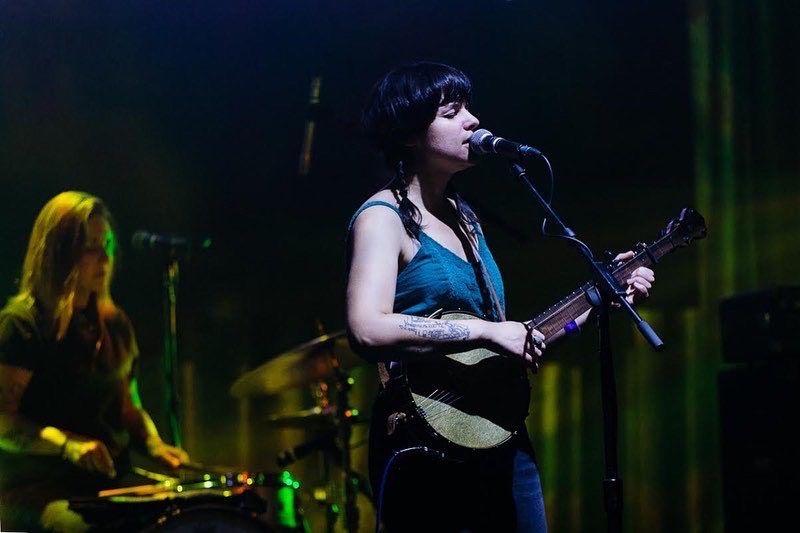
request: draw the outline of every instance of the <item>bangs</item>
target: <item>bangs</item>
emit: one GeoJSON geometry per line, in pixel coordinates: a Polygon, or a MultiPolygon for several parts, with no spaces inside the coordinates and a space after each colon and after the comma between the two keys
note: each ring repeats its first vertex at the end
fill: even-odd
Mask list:
{"type": "Polygon", "coordinates": [[[388,73],[376,83],[368,98],[362,117],[362,128],[378,149],[384,153],[387,164],[391,166],[402,160],[410,158],[408,140],[423,133],[435,118],[439,106],[454,103],[470,105],[472,96],[472,87],[469,78],[460,70],[445,64],[426,62],[422,62],[402,66],[388,73]]]}
{"type": "Polygon", "coordinates": [[[436,106],[453,103],[469,105],[471,103],[472,89],[470,81],[464,73],[451,67],[447,67],[445,71],[441,73],[439,79],[435,80],[433,84],[435,91],[441,96],[436,106]]]}

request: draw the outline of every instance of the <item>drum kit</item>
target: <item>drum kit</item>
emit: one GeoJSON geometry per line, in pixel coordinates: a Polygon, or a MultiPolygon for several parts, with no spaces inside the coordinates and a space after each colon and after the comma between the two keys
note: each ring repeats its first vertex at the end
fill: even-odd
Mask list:
{"type": "Polygon", "coordinates": [[[288,470],[279,473],[237,471],[229,468],[198,465],[185,465],[195,474],[182,474],[180,478],[162,476],[157,483],[104,491],[94,498],[75,498],[70,501],[70,508],[81,515],[94,531],[245,531],[283,532],[288,531],[359,531],[359,511],[356,500],[358,493],[371,497],[370,489],[363,477],[353,470],[351,438],[353,426],[367,421],[349,402],[349,393],[354,382],[347,371],[365,362],[351,351],[344,331],[325,334],[272,358],[262,365],[243,374],[230,387],[230,395],[238,399],[251,399],[275,395],[302,386],[315,388],[316,407],[288,413],[268,416],[265,420],[269,427],[308,430],[314,437],[277,456],[277,466],[284,468],[313,452],[319,452],[343,473],[334,480],[339,486],[329,492],[342,495],[335,501],[326,501],[325,526],[311,528],[304,512],[298,482],[288,470]],[[340,529],[335,528],[341,514],[343,518],[340,529]]]}

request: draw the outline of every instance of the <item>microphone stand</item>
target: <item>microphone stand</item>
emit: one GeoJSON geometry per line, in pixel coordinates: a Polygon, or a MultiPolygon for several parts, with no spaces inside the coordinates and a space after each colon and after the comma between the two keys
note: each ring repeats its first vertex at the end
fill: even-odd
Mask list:
{"type": "Polygon", "coordinates": [[[360,483],[359,478],[353,470],[351,453],[352,417],[349,413],[350,409],[348,394],[351,387],[350,377],[342,370],[338,356],[331,349],[332,360],[337,383],[337,424],[341,446],[341,453],[342,469],[344,473],[344,489],[345,503],[344,508],[345,530],[349,533],[354,533],[358,531],[360,513],[356,502],[356,498],[360,483]]]}
{"type": "Polygon", "coordinates": [[[581,241],[577,239],[574,231],[564,224],[560,218],[527,177],[525,168],[515,162],[511,167],[511,172],[524,182],[544,209],[549,219],[555,222],[562,234],[557,237],[565,238],[575,245],[590,267],[594,280],[594,287],[587,294],[591,304],[597,312],[599,331],[599,351],[601,378],[601,389],[604,424],[605,477],[603,481],[604,502],[607,515],[607,528],[610,533],[622,532],[622,482],[618,470],[618,409],[609,317],[609,310],[612,303],[616,303],[631,317],[640,332],[656,351],[661,351],[665,345],[649,324],[641,318],[634,308],[625,299],[625,291],[616,281],[603,262],[595,260],[591,250],[581,241]]]}
{"type": "Polygon", "coordinates": [[[165,393],[165,400],[169,425],[173,446],[182,447],[179,390],[177,381],[178,377],[177,320],[177,290],[179,278],[179,262],[175,254],[172,250],[168,257],[163,277],[164,299],[164,366],[166,386],[165,393]]]}

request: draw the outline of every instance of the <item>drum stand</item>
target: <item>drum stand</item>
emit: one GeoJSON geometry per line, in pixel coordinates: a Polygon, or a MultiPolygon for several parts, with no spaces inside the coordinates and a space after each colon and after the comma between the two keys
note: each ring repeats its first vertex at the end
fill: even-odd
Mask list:
{"type": "Polygon", "coordinates": [[[352,433],[352,424],[356,418],[350,405],[348,396],[353,381],[351,377],[342,370],[339,360],[334,350],[330,350],[330,356],[331,364],[333,369],[337,388],[337,396],[335,416],[338,433],[341,444],[341,463],[344,474],[345,522],[346,531],[353,533],[358,532],[359,512],[356,501],[356,497],[359,490],[364,491],[361,487],[362,479],[352,470],[351,449],[350,441],[352,433]]]}
{"type": "Polygon", "coordinates": [[[326,510],[327,531],[333,532],[335,524],[341,512],[342,492],[345,527],[346,531],[355,533],[358,529],[359,515],[356,499],[359,492],[371,498],[369,485],[363,477],[353,470],[351,452],[352,425],[359,422],[358,410],[350,407],[349,394],[354,381],[345,371],[365,362],[350,349],[345,330],[328,334],[320,321],[317,321],[318,337],[279,355],[239,377],[230,389],[232,395],[240,399],[253,397],[274,395],[298,386],[314,383],[315,407],[287,415],[270,416],[266,421],[278,427],[318,429],[319,424],[324,432],[278,455],[277,460],[279,466],[284,467],[315,451],[322,452],[325,483],[330,483],[328,462],[342,468],[343,476],[328,486],[324,497],[314,497],[326,510]],[[336,390],[334,400],[328,401],[329,383],[335,383],[336,390]]]}

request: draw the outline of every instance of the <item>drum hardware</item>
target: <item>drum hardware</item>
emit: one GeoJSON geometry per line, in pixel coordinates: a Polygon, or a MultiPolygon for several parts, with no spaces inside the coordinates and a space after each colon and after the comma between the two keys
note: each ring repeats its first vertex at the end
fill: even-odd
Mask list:
{"type": "Polygon", "coordinates": [[[143,529],[137,533],[191,533],[204,531],[246,533],[274,533],[287,530],[283,528],[274,529],[256,518],[226,506],[206,505],[196,505],[175,514],[163,517],[156,523],[143,529]]]}
{"type": "Polygon", "coordinates": [[[274,357],[260,366],[247,372],[237,379],[230,388],[230,393],[233,397],[241,399],[272,395],[300,386],[335,378],[338,370],[352,368],[364,362],[350,348],[345,332],[340,331],[330,334],[325,334],[274,357]],[[331,353],[336,354],[335,359],[331,357],[331,353]]]}
{"type": "Polygon", "coordinates": [[[169,478],[158,483],[124,487],[99,491],[97,497],[106,498],[128,496],[130,497],[160,495],[160,499],[174,498],[183,493],[208,489],[222,491],[223,496],[227,496],[226,492],[235,493],[252,486],[278,486],[277,482],[268,481],[274,477],[263,473],[229,472],[224,474],[210,473],[195,479],[182,481],[176,478],[169,478]]]}
{"type": "Polygon", "coordinates": [[[176,483],[180,481],[180,478],[163,474],[161,473],[150,471],[143,468],[136,466],[132,466],[132,472],[138,475],[152,480],[158,482],[172,483],[176,483]]]}
{"type": "MultiPolygon", "coordinates": [[[[359,411],[349,404],[349,392],[356,381],[344,370],[353,366],[350,361],[342,357],[347,354],[352,354],[348,344],[348,351],[335,351],[333,345],[327,345],[327,350],[334,381],[336,385],[336,406],[338,438],[340,446],[341,467],[343,471],[344,495],[344,512],[345,530],[351,533],[358,532],[359,512],[356,502],[356,498],[359,487],[358,477],[352,467],[352,457],[350,443],[352,432],[352,424],[358,417],[359,411]]],[[[328,505],[328,531],[332,530],[338,514],[336,504],[328,505]]],[[[323,325],[318,321],[318,329],[324,334],[323,325]]]]}
{"type": "Polygon", "coordinates": [[[93,531],[195,531],[207,520],[206,528],[218,523],[221,529],[209,529],[223,531],[265,531],[269,532],[308,531],[308,525],[303,515],[302,502],[299,496],[300,482],[288,471],[277,473],[236,471],[227,473],[211,472],[175,483],[172,479],[149,485],[144,485],[101,491],[96,498],[74,498],[70,500],[70,508],[81,515],[93,527],[93,531]]]}
{"type": "Polygon", "coordinates": [[[282,468],[288,466],[314,452],[319,451],[324,453],[332,458],[335,464],[340,464],[341,452],[340,448],[336,445],[336,432],[329,430],[290,449],[285,450],[279,454],[276,460],[277,465],[282,468]]]}
{"type": "Polygon", "coordinates": [[[260,366],[245,373],[234,382],[230,389],[231,395],[241,399],[272,395],[304,385],[311,385],[316,407],[292,413],[268,416],[265,423],[274,427],[307,429],[323,433],[280,454],[277,459],[279,466],[286,466],[314,451],[322,451],[325,464],[330,458],[332,463],[341,468],[343,475],[321,503],[326,505],[327,529],[331,532],[340,514],[344,510],[345,528],[347,532],[357,532],[359,515],[356,498],[358,492],[369,494],[368,483],[352,469],[350,442],[353,424],[365,421],[358,409],[349,404],[349,393],[355,381],[346,371],[364,362],[351,350],[345,331],[328,334],[318,320],[317,325],[319,336],[286,352],[279,354],[260,366]],[[344,504],[342,509],[337,503],[339,493],[343,493],[344,504]]]}
{"type": "Polygon", "coordinates": [[[270,415],[264,418],[264,423],[272,427],[322,430],[334,429],[336,422],[336,410],[334,406],[323,407],[318,406],[311,408],[284,415],[270,415]]]}
{"type": "Polygon", "coordinates": [[[359,410],[355,408],[346,411],[343,415],[339,415],[337,408],[332,407],[323,408],[318,406],[312,408],[294,412],[289,414],[271,415],[266,416],[262,420],[265,425],[277,428],[281,428],[304,429],[314,431],[334,431],[343,417],[349,424],[363,423],[368,422],[368,418],[363,416],[359,410]]]}
{"type": "Polygon", "coordinates": [[[183,516],[191,513],[193,515],[200,509],[217,514],[224,513],[226,522],[249,523],[250,527],[244,531],[272,531],[267,521],[260,518],[267,510],[267,502],[248,487],[241,486],[223,490],[176,490],[148,490],[143,487],[135,487],[126,495],[99,496],[94,498],[73,498],[69,500],[69,508],[82,516],[95,532],[140,532],[158,530],[169,524],[168,530],[183,531],[177,527],[183,520],[183,516]]]}

